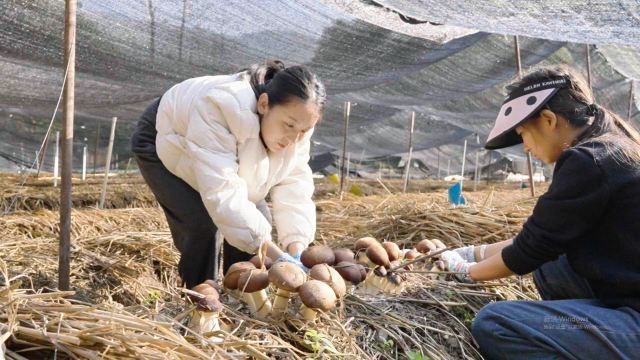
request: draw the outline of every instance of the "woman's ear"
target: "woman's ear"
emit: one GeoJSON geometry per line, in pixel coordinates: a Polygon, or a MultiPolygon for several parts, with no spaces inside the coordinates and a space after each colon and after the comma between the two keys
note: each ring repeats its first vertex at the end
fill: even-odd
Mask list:
{"type": "Polygon", "coordinates": [[[268,94],[264,93],[260,95],[258,99],[257,110],[259,114],[264,115],[268,109],[269,100],[268,99],[268,94]]]}
{"type": "Polygon", "coordinates": [[[540,115],[540,119],[541,123],[546,129],[550,131],[554,131],[558,125],[558,120],[556,114],[549,110],[546,109],[541,111],[540,115]]]}

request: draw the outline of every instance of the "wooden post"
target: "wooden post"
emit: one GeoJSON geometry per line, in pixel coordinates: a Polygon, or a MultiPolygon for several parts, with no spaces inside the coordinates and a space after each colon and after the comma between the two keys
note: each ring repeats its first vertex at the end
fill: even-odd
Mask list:
{"type": "Polygon", "coordinates": [[[631,80],[629,97],[628,114],[628,119],[629,123],[631,120],[632,110],[634,99],[633,101],[634,95],[635,80],[631,80]]]}
{"type": "Polygon", "coordinates": [[[517,78],[521,78],[521,58],[519,42],[518,36],[514,36],[515,50],[516,71],[516,74],[517,78]]]}
{"type": "Polygon", "coordinates": [[[345,170],[345,162],[347,143],[348,129],[348,125],[350,113],[350,102],[344,102],[344,134],[343,143],[342,162],[341,166],[340,189],[340,200],[342,200],[344,184],[345,170]]]}
{"type": "Polygon", "coordinates": [[[35,155],[36,169],[39,169],[40,165],[39,167],[39,152],[37,151],[35,151],[35,155]]]}
{"type": "Polygon", "coordinates": [[[57,187],[58,174],[59,164],[59,132],[56,132],[56,147],[54,163],[54,187],[57,187]]]}
{"type": "Polygon", "coordinates": [[[490,170],[491,171],[490,167],[492,162],[492,154],[490,150],[489,152],[488,150],[487,155],[489,158],[489,163],[487,167],[487,172],[486,185],[490,185],[489,184],[491,174],[490,170]]]}
{"type": "Polygon", "coordinates": [[[534,186],[532,162],[531,155],[530,153],[527,153],[527,161],[529,176],[529,181],[531,188],[531,196],[534,197],[535,197],[535,190],[534,186]]]}
{"type": "Polygon", "coordinates": [[[86,180],[86,175],[87,157],[87,148],[86,144],[83,148],[83,162],[82,175],[82,179],[83,181],[86,180]]]}
{"type": "Polygon", "coordinates": [[[113,147],[117,117],[112,117],[112,124],[110,136],[109,141],[107,156],[105,163],[105,175],[103,180],[103,184],[101,194],[99,206],[100,209],[103,209],[106,195],[106,191],[108,178],[110,167],[111,156],[113,147]]]}
{"type": "Polygon", "coordinates": [[[447,178],[450,174],[450,165],[451,161],[449,158],[448,162],[447,171],[447,178]]]}
{"type": "Polygon", "coordinates": [[[130,163],[132,159],[133,158],[129,158],[127,162],[127,167],[126,165],[125,173],[128,174],[129,172],[130,163]]]}
{"type": "Polygon", "coordinates": [[[412,158],[412,139],[414,131],[415,116],[415,112],[412,112],[411,115],[410,121],[409,140],[409,144],[408,159],[406,164],[405,165],[405,172],[403,189],[403,193],[406,193],[407,188],[410,175],[411,162],[412,158]]]}
{"type": "Polygon", "coordinates": [[[75,77],[75,56],[76,10],[77,0],[65,0],[64,56],[64,63],[67,68],[67,78],[64,84],[63,93],[63,107],[62,111],[63,123],[62,129],[63,133],[61,193],[60,200],[60,230],[59,253],[59,274],[58,289],[66,292],[70,287],[70,259],[69,255],[71,239],[71,196],[73,161],[73,140],[75,77]]]}
{"type": "Polygon", "coordinates": [[[590,52],[590,45],[588,44],[586,44],[586,57],[587,71],[587,75],[588,85],[590,89],[591,91],[592,89],[592,75],[591,71],[590,52]]]}
{"type": "Polygon", "coordinates": [[[100,123],[98,123],[98,126],[96,132],[96,142],[94,151],[93,168],[93,174],[95,175],[96,173],[97,157],[99,141],[100,125],[100,123]]]}

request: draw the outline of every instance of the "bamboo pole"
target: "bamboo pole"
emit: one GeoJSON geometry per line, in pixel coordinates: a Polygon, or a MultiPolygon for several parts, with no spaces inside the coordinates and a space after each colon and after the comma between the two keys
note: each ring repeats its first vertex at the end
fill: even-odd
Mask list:
{"type": "Polygon", "coordinates": [[[58,174],[59,166],[59,132],[56,132],[56,146],[54,164],[54,187],[57,187],[58,174]]]}
{"type": "Polygon", "coordinates": [[[406,193],[407,188],[410,175],[410,171],[412,156],[412,140],[414,131],[415,117],[415,112],[412,112],[411,115],[410,121],[409,140],[409,144],[408,159],[406,164],[405,165],[405,172],[403,189],[403,193],[406,193]]]}
{"type": "Polygon", "coordinates": [[[112,124],[110,136],[109,141],[107,156],[105,163],[105,174],[101,194],[99,206],[100,209],[103,209],[106,193],[107,184],[110,167],[111,156],[113,148],[113,144],[115,135],[115,131],[117,119],[117,117],[112,117],[112,124]]]}
{"type": "Polygon", "coordinates": [[[473,190],[474,192],[477,190],[478,176],[478,164],[479,158],[478,160],[479,154],[479,150],[476,151],[475,164],[474,181],[474,185],[473,190]]]}
{"type": "Polygon", "coordinates": [[[342,162],[341,166],[340,189],[340,200],[342,200],[344,186],[345,170],[345,162],[347,143],[348,130],[348,126],[350,111],[350,102],[344,102],[344,134],[343,143],[342,162]]]}
{"type": "Polygon", "coordinates": [[[62,111],[63,119],[62,169],[60,205],[60,231],[59,254],[59,276],[58,287],[62,292],[70,289],[70,254],[71,232],[71,196],[73,161],[73,141],[75,78],[75,45],[77,0],[65,0],[64,54],[64,64],[67,65],[68,71],[63,91],[63,107],[62,111]]]}

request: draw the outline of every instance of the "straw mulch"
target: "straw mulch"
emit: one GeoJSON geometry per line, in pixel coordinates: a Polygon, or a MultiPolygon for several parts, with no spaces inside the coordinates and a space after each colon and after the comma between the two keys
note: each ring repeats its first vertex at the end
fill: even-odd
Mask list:
{"type": "MultiPolygon", "coordinates": [[[[169,359],[234,358],[246,356],[258,359],[294,358],[386,359],[407,358],[410,353],[420,353],[432,359],[479,359],[469,328],[475,313],[492,300],[537,299],[530,279],[495,282],[488,284],[458,284],[445,274],[434,280],[423,274],[407,274],[406,292],[393,297],[348,295],[337,310],[323,315],[316,323],[305,323],[294,315],[300,304],[296,298],[284,320],[260,320],[252,318],[243,304],[223,295],[225,306],[222,317],[233,323],[233,331],[208,334],[223,340],[216,342],[189,332],[185,327],[192,305],[181,296],[177,271],[178,253],[173,244],[160,208],[110,210],[73,210],[72,278],[73,293],[57,292],[58,212],[42,210],[33,213],[11,215],[0,219],[0,316],[1,340],[8,345],[8,358],[45,358],[55,351],[58,358],[120,359],[125,358],[169,359]]],[[[488,193],[469,196],[470,206],[454,209],[447,206],[442,194],[395,195],[364,197],[347,196],[342,200],[319,200],[317,241],[336,247],[349,247],[360,235],[372,235],[381,240],[387,238],[407,247],[424,238],[441,238],[448,246],[497,241],[515,234],[531,209],[532,203],[523,192],[507,195],[494,193],[492,201],[488,193]],[[523,199],[507,206],[502,201],[523,199]]]]}
{"type": "MultiPolygon", "coordinates": [[[[59,210],[60,200],[60,180],[57,187],[53,187],[53,177],[49,174],[44,174],[37,180],[33,174],[29,177],[22,187],[19,187],[24,180],[24,175],[0,174],[0,214],[6,213],[9,209],[11,212],[30,211],[41,209],[59,210]]],[[[155,207],[157,203],[154,196],[140,175],[132,174],[128,175],[111,175],[108,180],[108,185],[105,198],[104,209],[126,208],[155,207]]],[[[72,193],[72,206],[75,208],[96,207],[99,203],[103,180],[103,176],[87,176],[85,182],[77,178],[73,178],[72,193]]]]}

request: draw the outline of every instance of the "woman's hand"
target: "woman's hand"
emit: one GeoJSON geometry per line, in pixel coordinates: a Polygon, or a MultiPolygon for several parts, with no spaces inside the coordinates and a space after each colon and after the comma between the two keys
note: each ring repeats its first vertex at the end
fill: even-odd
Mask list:
{"type": "Polygon", "coordinates": [[[301,242],[294,242],[290,244],[289,244],[287,248],[287,252],[291,255],[295,257],[297,254],[298,260],[300,253],[307,247],[301,242]]]}
{"type": "Polygon", "coordinates": [[[458,252],[454,251],[446,251],[440,254],[440,261],[444,264],[445,270],[462,273],[463,274],[455,274],[455,276],[459,281],[464,282],[473,282],[469,274],[469,269],[477,262],[470,262],[464,259],[458,252]]]}
{"type": "Polygon", "coordinates": [[[309,269],[304,266],[300,261],[299,258],[299,253],[297,258],[286,253],[284,253],[276,260],[276,264],[278,262],[287,262],[292,263],[298,266],[304,270],[304,271],[308,271],[309,269]]]}

